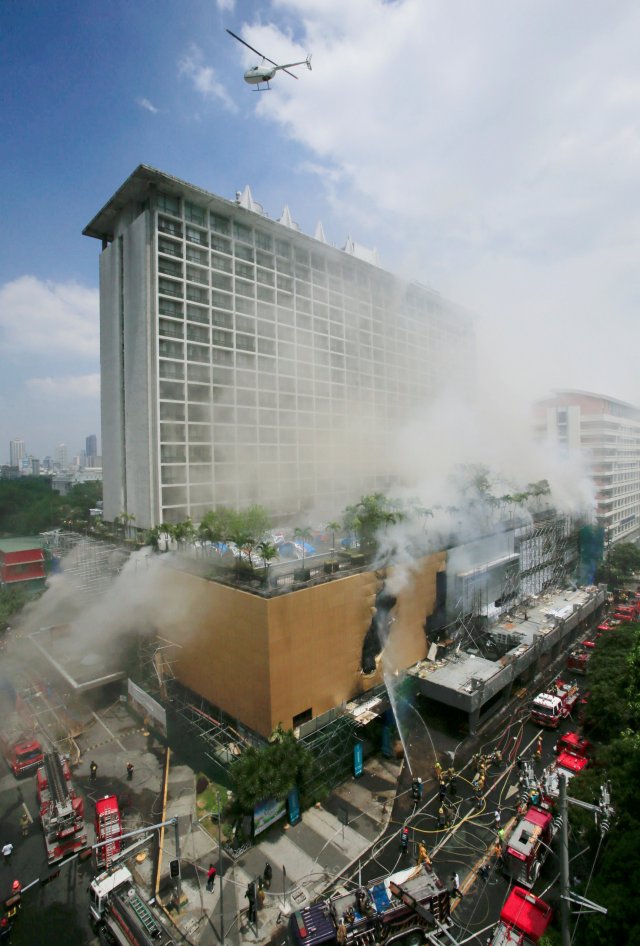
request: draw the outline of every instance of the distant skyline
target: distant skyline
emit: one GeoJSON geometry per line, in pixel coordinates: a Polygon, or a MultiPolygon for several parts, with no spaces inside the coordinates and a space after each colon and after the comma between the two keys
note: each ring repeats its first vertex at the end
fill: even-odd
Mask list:
{"type": "MultiPolygon", "coordinates": [[[[86,446],[80,446],[76,448],[62,441],[56,441],[51,448],[43,453],[37,453],[30,449],[28,443],[22,438],[12,438],[6,448],[6,457],[4,450],[0,455],[1,456],[0,465],[8,464],[15,465],[14,459],[20,459],[31,456],[36,459],[42,460],[46,457],[54,458],[57,450],[64,447],[70,461],[73,457],[81,455],[83,451],[86,453],[86,446]],[[15,449],[14,444],[22,444],[21,457],[18,457],[15,449]]],[[[96,439],[94,435],[89,435],[85,438],[85,445],[91,438],[96,439]]],[[[99,452],[97,452],[91,456],[99,456],[99,452]]]]}
{"type": "Polygon", "coordinates": [[[98,284],[99,243],[81,236],[82,229],[140,162],[232,199],[247,183],[271,217],[279,218],[286,203],[303,231],[311,236],[320,220],[329,241],[343,247],[348,237],[378,250],[382,266],[429,285],[477,314],[480,395],[509,406],[542,397],[557,388],[577,388],[640,404],[635,358],[619,354],[640,350],[638,251],[640,190],[640,6],[628,0],[606,5],[540,0],[507,6],[498,2],[415,0],[274,0],[258,5],[247,0],[116,1],[74,0],[58,5],[26,2],[0,4],[0,115],[8,132],[2,141],[2,228],[0,232],[0,444],[21,438],[34,456],[50,455],[61,441],[77,454],[90,431],[100,436],[98,284]],[[226,34],[227,26],[277,62],[313,55],[313,71],[300,70],[298,81],[278,74],[270,92],[256,94],[242,81],[243,70],[257,58],[226,34]]]}

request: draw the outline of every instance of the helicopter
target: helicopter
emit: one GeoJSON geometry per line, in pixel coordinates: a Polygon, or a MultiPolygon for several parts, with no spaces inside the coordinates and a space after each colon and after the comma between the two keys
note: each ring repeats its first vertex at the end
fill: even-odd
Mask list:
{"type": "Polygon", "coordinates": [[[261,53],[230,30],[226,28],[226,32],[253,52],[262,57],[262,63],[249,69],[244,73],[244,78],[246,82],[257,87],[254,91],[265,91],[270,89],[269,81],[273,79],[277,71],[283,71],[297,80],[298,76],[288,70],[294,66],[306,65],[311,71],[311,54],[303,61],[279,65],[261,53]],[[266,89],[261,88],[262,83],[266,83],[266,89]],[[266,63],[270,64],[268,67],[266,63]]]}

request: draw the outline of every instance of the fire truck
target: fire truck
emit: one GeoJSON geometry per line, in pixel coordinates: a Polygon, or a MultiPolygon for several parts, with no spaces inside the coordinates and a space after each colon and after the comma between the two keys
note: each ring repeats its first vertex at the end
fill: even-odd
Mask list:
{"type": "Polygon", "coordinates": [[[450,925],[450,893],[430,867],[422,864],[398,872],[356,890],[345,891],[342,887],[329,899],[294,912],[289,919],[290,941],[297,946],[317,946],[336,943],[338,927],[343,921],[348,928],[352,945],[383,941],[387,945],[413,934],[419,943],[426,940],[425,934],[434,930],[437,923],[446,927],[450,925]]]}
{"type": "Polygon", "coordinates": [[[552,920],[552,910],[550,906],[527,890],[515,885],[509,894],[500,914],[500,921],[490,942],[490,946],[536,946],[552,920]]]}
{"type": "Polygon", "coordinates": [[[573,730],[561,736],[556,744],[555,749],[557,756],[556,761],[544,770],[541,780],[541,790],[544,804],[552,807],[556,804],[559,793],[559,776],[564,775],[567,781],[584,770],[590,762],[589,754],[592,744],[573,730]]]}
{"type": "Polygon", "coordinates": [[[581,643],[572,650],[568,656],[566,666],[568,671],[580,674],[586,674],[588,665],[591,655],[591,650],[581,643]]]}
{"type": "Polygon", "coordinates": [[[166,930],[155,906],[146,901],[134,883],[131,873],[125,866],[121,865],[110,868],[92,880],[89,889],[90,898],[89,919],[95,933],[99,935],[101,943],[113,944],[113,946],[175,946],[175,942],[166,930]]]}
{"type": "Polygon", "coordinates": [[[99,867],[108,867],[120,852],[121,846],[122,822],[117,798],[114,794],[98,800],[95,806],[95,830],[96,842],[109,842],[96,849],[96,858],[99,867]]]}
{"type": "Polygon", "coordinates": [[[617,605],[613,614],[613,619],[622,623],[635,623],[638,619],[638,607],[635,603],[630,605],[617,605]]]}
{"type": "Polygon", "coordinates": [[[2,730],[0,734],[0,747],[10,769],[17,778],[25,775],[32,774],[42,762],[43,758],[42,744],[35,737],[33,733],[28,732],[29,726],[26,722],[26,707],[9,680],[5,679],[0,682],[0,713],[2,720],[2,730]]]}
{"type": "Polygon", "coordinates": [[[84,818],[84,801],[77,794],[72,781],[69,763],[55,752],[45,754],[42,765],[37,772],[37,793],[48,863],[53,864],[70,854],[81,850],[87,846],[87,836],[84,818]]]}
{"type": "Polygon", "coordinates": [[[554,836],[560,826],[559,820],[554,818],[552,813],[538,805],[530,805],[525,813],[518,821],[508,840],[503,857],[503,871],[518,883],[526,887],[532,887],[549,852],[549,847],[554,836]]]}
{"type": "Polygon", "coordinates": [[[557,729],[559,724],[560,720],[569,716],[577,702],[579,697],[579,691],[577,685],[573,682],[566,682],[558,678],[545,692],[538,694],[533,701],[530,714],[532,720],[542,726],[557,729]]]}

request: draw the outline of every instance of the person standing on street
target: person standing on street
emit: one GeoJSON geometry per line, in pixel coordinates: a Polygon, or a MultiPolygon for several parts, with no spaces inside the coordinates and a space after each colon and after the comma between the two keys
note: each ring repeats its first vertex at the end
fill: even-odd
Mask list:
{"type": "Polygon", "coordinates": [[[24,810],[20,818],[20,825],[21,833],[22,837],[27,837],[29,832],[30,818],[24,810]]]}
{"type": "Polygon", "coordinates": [[[212,892],[214,888],[214,884],[217,872],[213,864],[210,863],[207,873],[207,882],[206,886],[208,892],[212,892]]]}
{"type": "Polygon", "coordinates": [[[264,884],[267,889],[269,889],[271,885],[272,877],[273,873],[272,868],[269,862],[266,862],[265,867],[263,873],[264,884]]]}
{"type": "Polygon", "coordinates": [[[92,760],[90,764],[90,779],[92,782],[96,781],[97,773],[97,769],[98,767],[96,762],[92,760]]]}
{"type": "Polygon", "coordinates": [[[464,896],[459,887],[460,882],[458,873],[454,872],[451,877],[451,895],[455,895],[462,899],[464,896]]]}
{"type": "Polygon", "coordinates": [[[127,775],[127,780],[129,781],[133,780],[134,766],[132,762],[128,762],[126,767],[127,775]]]}
{"type": "Polygon", "coordinates": [[[3,845],[2,850],[2,854],[4,858],[4,863],[9,865],[11,857],[13,851],[13,843],[8,842],[3,845]]]}

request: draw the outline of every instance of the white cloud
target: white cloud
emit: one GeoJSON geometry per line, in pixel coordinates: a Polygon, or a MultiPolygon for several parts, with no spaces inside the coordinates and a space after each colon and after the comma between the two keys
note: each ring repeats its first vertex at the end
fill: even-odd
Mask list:
{"type": "Polygon", "coordinates": [[[0,287],[0,342],[5,355],[36,355],[97,358],[99,353],[99,295],[97,290],[84,287],[73,282],[59,283],[44,281],[32,276],[23,276],[0,287]]]}
{"type": "Polygon", "coordinates": [[[220,12],[232,12],[235,7],[235,0],[216,0],[216,4],[220,12]]]}
{"type": "Polygon", "coordinates": [[[153,114],[157,114],[160,110],[150,102],[150,100],[145,97],[140,97],[135,100],[137,105],[153,114]]]}
{"type": "Polygon", "coordinates": [[[520,380],[562,386],[569,372],[573,384],[639,402],[635,366],[603,359],[602,338],[622,333],[637,349],[640,329],[636,315],[640,291],[634,261],[640,236],[640,129],[636,112],[640,94],[639,6],[629,0],[605,6],[572,1],[539,0],[505,7],[501,0],[454,0],[446,5],[432,0],[272,0],[272,22],[263,11],[241,29],[248,42],[277,61],[313,53],[314,72],[301,71],[298,83],[278,74],[271,92],[257,98],[256,111],[309,150],[309,162],[346,227],[357,221],[355,239],[379,246],[385,263],[425,281],[485,315],[484,330],[500,362],[527,368],[520,380]]]}
{"type": "Polygon", "coordinates": [[[213,67],[205,65],[202,51],[197,45],[192,44],[188,51],[178,64],[179,75],[184,76],[191,81],[196,91],[209,101],[218,101],[231,112],[237,112],[237,107],[229,95],[224,86],[217,78],[213,67]]]}
{"type": "Polygon", "coordinates": [[[26,388],[34,395],[49,400],[61,400],[69,398],[75,400],[80,397],[84,400],[91,399],[97,400],[100,395],[100,373],[58,377],[52,376],[28,379],[25,383],[26,388]]]}

